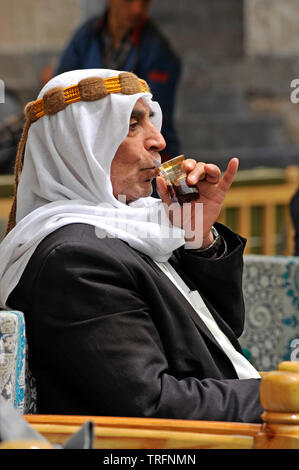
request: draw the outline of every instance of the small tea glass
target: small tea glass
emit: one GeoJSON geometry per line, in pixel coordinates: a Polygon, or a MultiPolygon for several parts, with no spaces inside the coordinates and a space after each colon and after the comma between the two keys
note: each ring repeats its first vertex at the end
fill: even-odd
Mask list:
{"type": "Polygon", "coordinates": [[[169,194],[172,202],[177,202],[181,205],[199,198],[199,192],[197,188],[193,186],[188,186],[186,179],[187,173],[182,169],[182,164],[184,160],[184,155],[181,155],[165,162],[157,167],[158,175],[164,177],[167,184],[169,194]]]}

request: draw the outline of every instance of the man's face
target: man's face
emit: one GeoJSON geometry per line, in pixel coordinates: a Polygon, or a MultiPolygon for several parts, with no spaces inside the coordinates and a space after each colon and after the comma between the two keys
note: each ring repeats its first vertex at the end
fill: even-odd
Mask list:
{"type": "Polygon", "coordinates": [[[113,193],[116,198],[120,195],[126,196],[126,203],[131,202],[140,198],[149,196],[152,192],[152,181],[156,174],[155,160],[160,162],[161,158],[159,152],[163,150],[166,146],[164,138],[151,121],[152,112],[149,105],[139,98],[131,114],[129,133],[118,149],[111,164],[111,172],[110,176],[113,188],[113,193]]]}
{"type": "Polygon", "coordinates": [[[137,26],[142,20],[147,13],[152,0],[107,0],[110,8],[110,15],[112,15],[119,25],[120,24],[128,31],[137,26]]]}

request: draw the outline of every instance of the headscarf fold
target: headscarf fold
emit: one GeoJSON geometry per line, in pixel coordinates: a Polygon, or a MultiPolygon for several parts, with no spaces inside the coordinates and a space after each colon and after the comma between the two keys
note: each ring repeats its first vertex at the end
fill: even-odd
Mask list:
{"type": "MultiPolygon", "coordinates": [[[[30,125],[25,150],[23,167],[17,189],[16,226],[9,232],[0,245],[0,303],[2,308],[9,308],[7,301],[9,295],[18,283],[34,251],[45,237],[59,228],[71,223],[85,223],[94,226],[96,235],[100,238],[104,236],[116,237],[125,241],[133,248],[149,256],[156,261],[167,261],[175,249],[184,244],[184,231],[171,225],[163,204],[160,200],[150,197],[140,199],[128,205],[114,197],[110,176],[111,163],[118,148],[128,134],[131,113],[137,101],[141,98],[154,110],[153,123],[160,131],[162,120],[160,105],[152,100],[152,96],[148,91],[133,94],[113,93],[98,100],[89,102],[83,101],[74,102],[55,114],[45,115],[30,125]]],[[[118,76],[121,72],[113,70],[93,69],[67,72],[52,79],[40,92],[38,99],[54,87],[70,87],[89,77],[108,78],[118,76]]]]}

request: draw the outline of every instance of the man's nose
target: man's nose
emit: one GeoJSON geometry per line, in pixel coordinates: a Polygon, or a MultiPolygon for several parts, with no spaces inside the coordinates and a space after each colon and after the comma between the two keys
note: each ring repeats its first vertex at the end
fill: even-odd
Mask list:
{"type": "Polygon", "coordinates": [[[159,152],[160,152],[166,147],[166,143],[164,138],[160,131],[153,125],[155,124],[151,124],[151,126],[149,134],[146,140],[146,146],[148,150],[155,150],[159,152]]]}

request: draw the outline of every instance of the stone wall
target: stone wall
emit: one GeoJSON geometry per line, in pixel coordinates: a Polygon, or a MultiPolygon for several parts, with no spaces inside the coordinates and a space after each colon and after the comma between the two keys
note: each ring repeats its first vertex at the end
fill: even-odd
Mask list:
{"type": "Polygon", "coordinates": [[[245,6],[246,30],[246,53],[251,56],[263,56],[267,55],[280,57],[283,56],[298,56],[299,48],[299,30],[298,26],[299,10],[299,4],[298,0],[247,0],[245,6]]]}
{"type": "MultiPolygon", "coordinates": [[[[299,57],[297,53],[299,29],[295,28],[299,10],[299,0],[153,0],[152,15],[183,60],[183,72],[178,94],[176,120],[182,142],[182,150],[188,155],[206,160],[212,160],[223,166],[231,155],[239,155],[242,168],[260,165],[283,166],[298,161],[299,127],[297,107],[290,102],[290,83],[295,78],[299,78],[299,57]]],[[[50,0],[1,0],[0,59],[0,79],[4,80],[6,85],[18,89],[23,102],[34,99],[40,87],[41,78],[40,72],[48,64],[56,66],[59,55],[75,28],[88,17],[103,9],[106,0],[50,0]]]]}
{"type": "Polygon", "coordinates": [[[63,46],[65,39],[77,25],[81,15],[80,4],[77,0],[64,0],[62,5],[61,1],[57,0],[21,0],[1,0],[1,23],[0,36],[1,52],[20,53],[49,49],[55,50],[63,46]]]}
{"type": "Polygon", "coordinates": [[[288,0],[284,1],[276,0],[246,0],[245,9],[246,26],[245,43],[245,49],[248,60],[248,67],[250,71],[250,80],[247,85],[249,109],[256,113],[263,114],[275,114],[282,117],[287,137],[287,141],[291,144],[299,144],[299,120],[298,105],[293,104],[290,99],[291,90],[290,85],[293,79],[299,77],[299,30],[298,26],[299,10],[299,0],[288,0]]]}
{"type": "Polygon", "coordinates": [[[160,1],[156,0],[153,5],[152,9],[152,13],[163,30],[171,39],[174,46],[184,59],[187,65],[189,60],[203,60],[206,58],[212,58],[220,60],[226,57],[241,57],[244,53],[244,43],[243,0],[166,0],[160,1]]]}
{"type": "Polygon", "coordinates": [[[184,71],[178,95],[177,120],[185,153],[194,157],[216,162],[223,168],[232,155],[240,156],[240,168],[248,168],[261,165],[285,167],[289,164],[298,163],[299,125],[298,108],[290,102],[290,82],[299,75],[299,56],[296,52],[298,33],[295,27],[299,4],[298,0],[286,0],[282,2],[278,0],[212,0],[207,3],[205,0],[192,0],[178,2],[175,13],[168,17],[167,12],[171,10],[171,0],[165,1],[163,8],[157,5],[157,18],[183,58],[184,71]]]}
{"type": "Polygon", "coordinates": [[[22,101],[26,101],[36,94],[40,87],[40,71],[48,64],[55,65],[59,54],[74,30],[86,17],[94,13],[96,7],[101,10],[101,0],[94,1],[90,0],[66,0],[62,2],[58,0],[21,0],[1,0],[0,56],[0,79],[4,80],[7,86],[19,90],[21,94],[22,101]]]}

